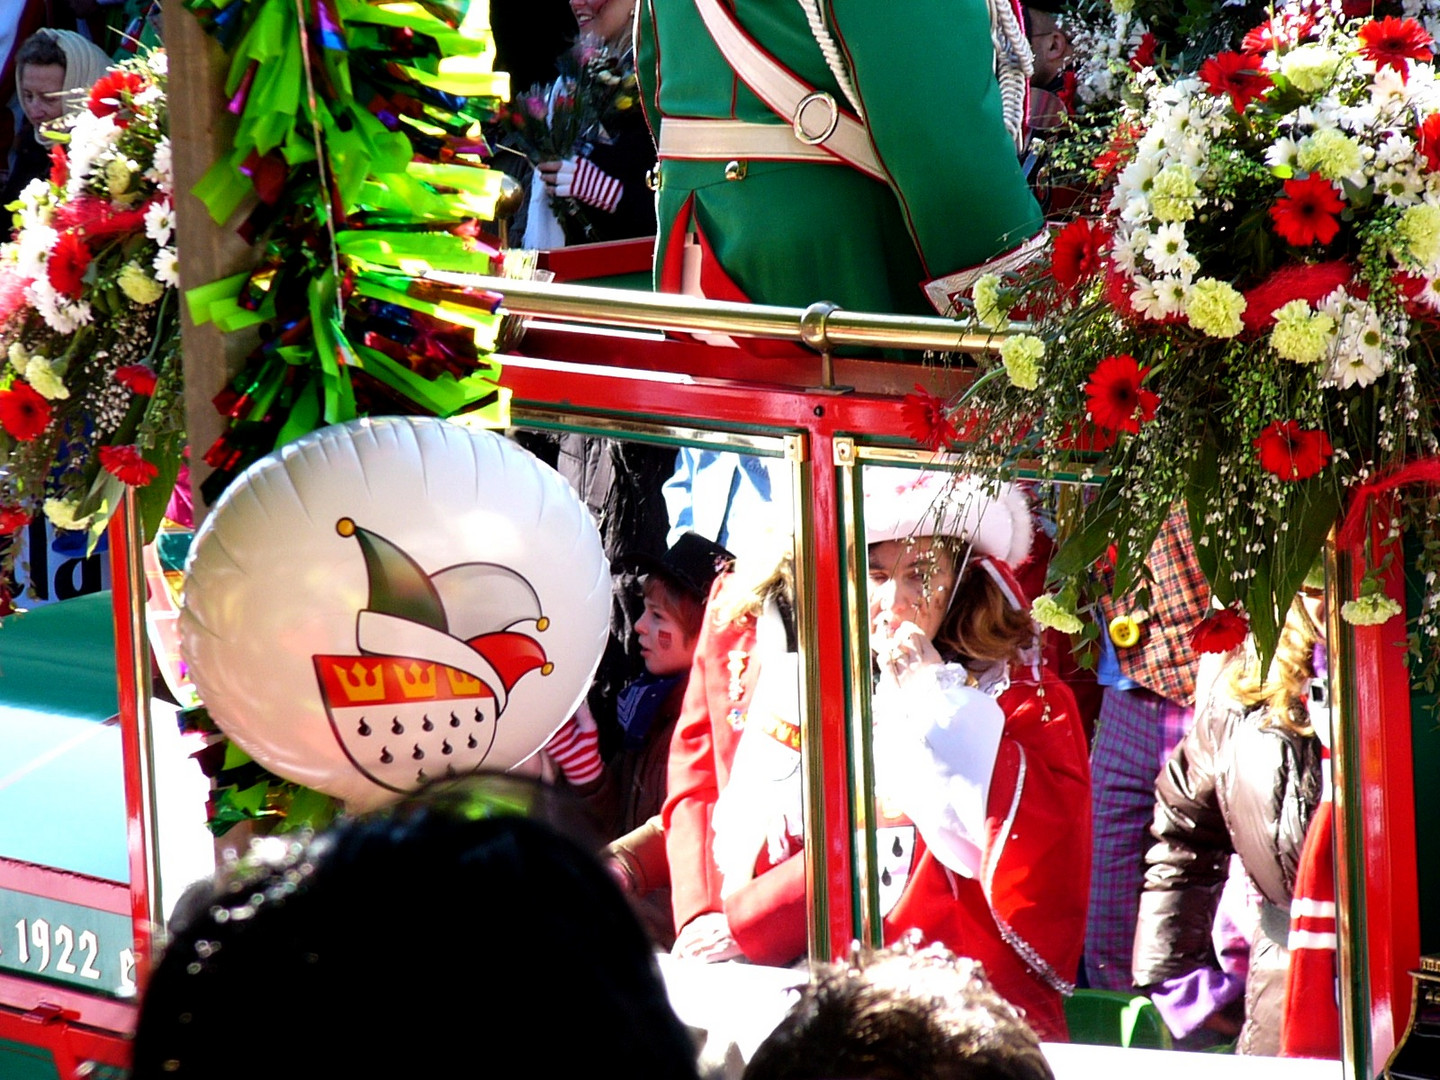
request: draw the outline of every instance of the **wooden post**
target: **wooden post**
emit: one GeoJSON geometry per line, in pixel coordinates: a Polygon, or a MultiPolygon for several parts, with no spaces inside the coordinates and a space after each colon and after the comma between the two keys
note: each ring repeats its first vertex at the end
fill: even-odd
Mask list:
{"type": "MultiPolygon", "coordinates": [[[[165,40],[169,59],[170,115],[181,292],[244,270],[252,261],[251,248],[234,231],[252,204],[244,205],[231,223],[216,224],[191,190],[222,152],[230,147],[237,120],[225,107],[224,83],[229,64],[218,44],[207,35],[179,0],[164,0],[163,11],[165,40]]],[[[211,472],[203,456],[223,431],[223,422],[211,402],[256,344],[255,331],[224,335],[214,325],[196,326],[182,303],[183,360],[192,488],[194,492],[197,527],[205,512],[198,486],[211,472]]]]}

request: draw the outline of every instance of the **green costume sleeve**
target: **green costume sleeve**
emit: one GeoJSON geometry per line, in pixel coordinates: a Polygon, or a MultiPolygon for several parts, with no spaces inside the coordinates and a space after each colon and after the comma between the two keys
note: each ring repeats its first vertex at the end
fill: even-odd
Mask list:
{"type": "Polygon", "coordinates": [[[851,73],[878,156],[888,172],[916,247],[932,279],[977,265],[1032,237],[1043,225],[1042,213],[1026,185],[1013,142],[1003,122],[987,5],[981,0],[896,0],[887,4],[866,0],[829,0],[828,16],[851,73]]]}

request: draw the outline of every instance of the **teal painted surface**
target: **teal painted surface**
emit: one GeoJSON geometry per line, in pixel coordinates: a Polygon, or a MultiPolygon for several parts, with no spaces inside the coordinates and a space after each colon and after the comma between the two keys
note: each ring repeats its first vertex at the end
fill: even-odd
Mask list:
{"type": "Polygon", "coordinates": [[[117,724],[105,722],[118,711],[110,593],[102,593],[54,604],[17,618],[8,618],[0,628],[0,856],[125,883],[129,880],[120,735],[117,724]]]}
{"type": "Polygon", "coordinates": [[[8,1080],[59,1080],[59,1073],[51,1053],[47,1050],[24,1045],[10,1040],[0,1039],[0,1076],[8,1080]]]}

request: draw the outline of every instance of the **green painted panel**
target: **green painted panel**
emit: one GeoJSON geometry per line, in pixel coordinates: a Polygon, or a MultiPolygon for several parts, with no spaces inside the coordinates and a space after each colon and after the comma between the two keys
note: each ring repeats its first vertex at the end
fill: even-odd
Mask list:
{"type": "Polygon", "coordinates": [[[59,1072],[51,1053],[47,1050],[0,1038],[0,1076],[8,1080],[59,1080],[59,1072]]]}
{"type": "MultiPolygon", "coordinates": [[[[9,889],[0,889],[0,970],[43,979],[90,991],[120,996],[133,996],[133,935],[130,917],[9,889]]],[[[0,1078],[11,1076],[0,1067],[0,1078]]]]}

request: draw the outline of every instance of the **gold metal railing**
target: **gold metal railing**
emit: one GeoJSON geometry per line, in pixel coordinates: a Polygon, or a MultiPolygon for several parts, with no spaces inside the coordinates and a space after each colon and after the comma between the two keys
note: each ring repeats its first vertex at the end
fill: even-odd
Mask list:
{"type": "MultiPolygon", "coordinates": [[[[681,295],[466,275],[434,274],[432,279],[496,292],[504,295],[503,311],[508,314],[598,325],[798,341],[823,354],[840,347],[970,352],[993,349],[1002,336],[979,330],[973,320],[849,311],[823,301],[803,308],[710,300],[681,295]]],[[[1011,332],[1023,331],[1024,325],[1012,323],[1011,332]]]]}

